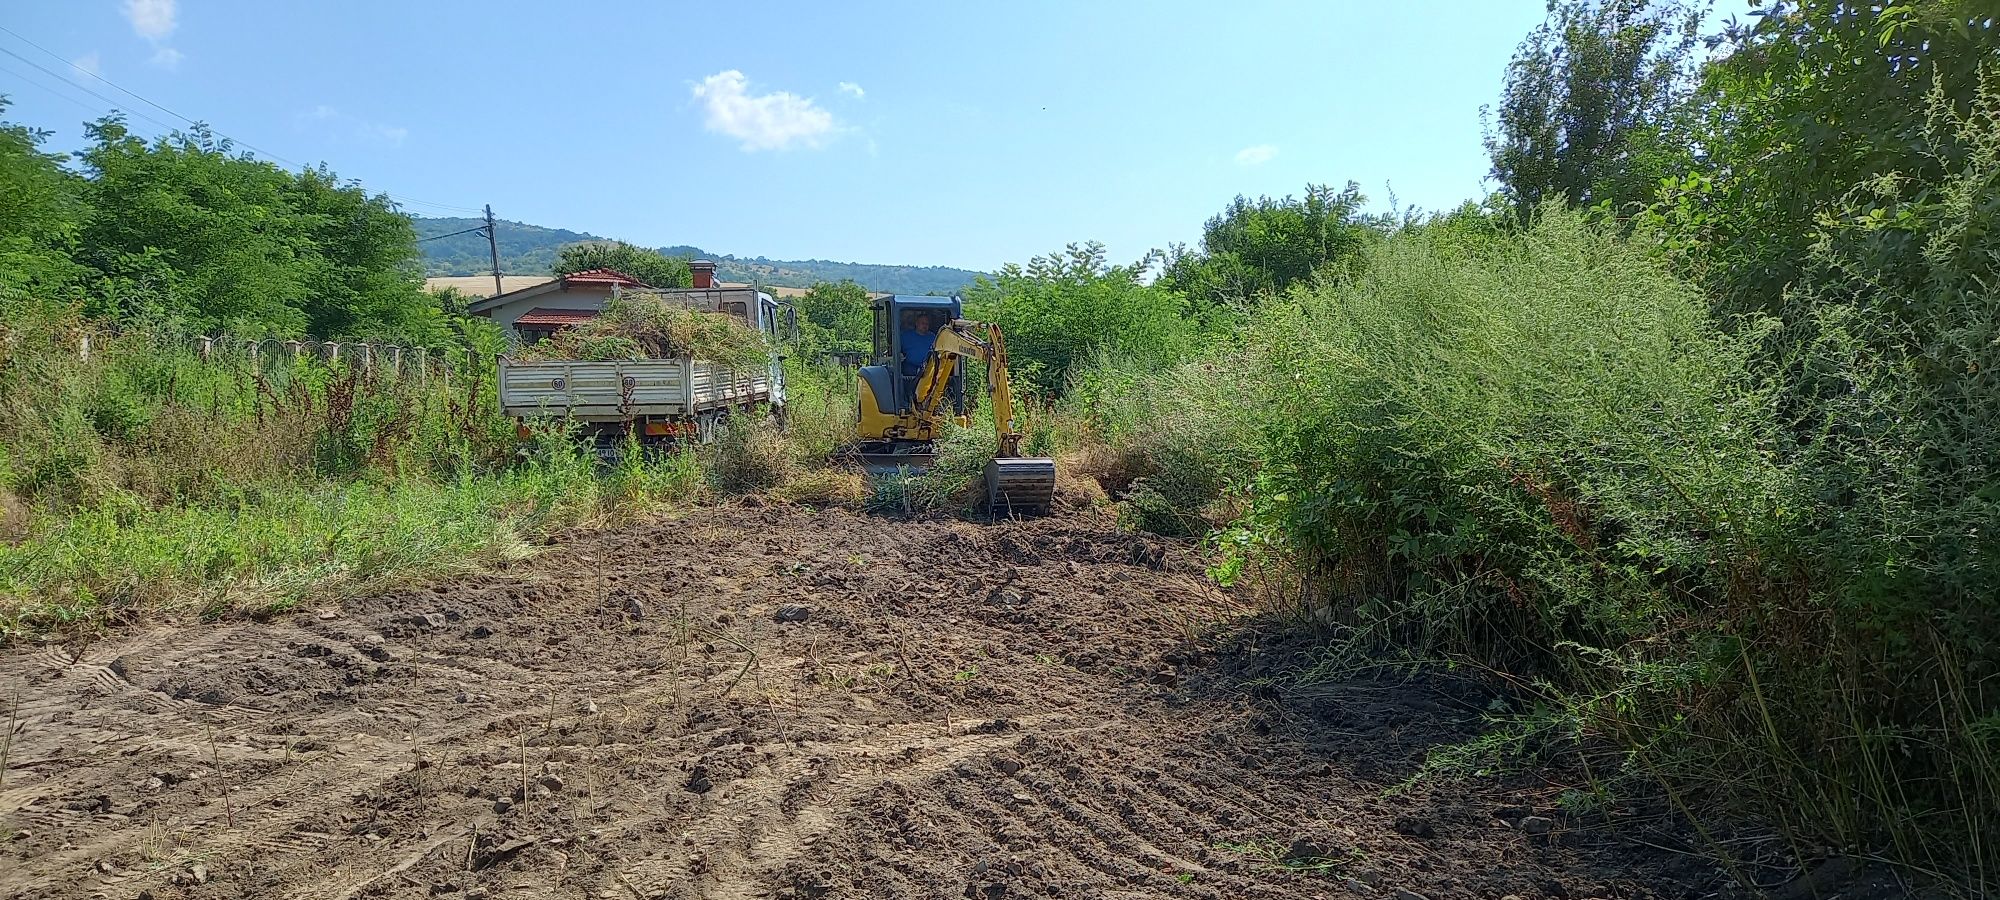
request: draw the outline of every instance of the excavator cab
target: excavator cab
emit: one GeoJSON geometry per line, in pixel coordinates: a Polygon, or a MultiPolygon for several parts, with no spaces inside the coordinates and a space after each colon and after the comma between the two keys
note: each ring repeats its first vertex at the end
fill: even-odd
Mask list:
{"type": "MultiPolygon", "coordinates": [[[[962,317],[962,305],[958,297],[891,295],[880,298],[873,303],[872,353],[868,365],[861,368],[860,377],[871,391],[880,411],[907,414],[913,411],[918,376],[934,345],[938,332],[962,317]]],[[[965,408],[963,378],[956,373],[948,386],[947,400],[953,415],[963,415],[965,408]]]]}
{"type": "Polygon", "coordinates": [[[1021,457],[1022,436],[1016,427],[1004,341],[997,326],[963,320],[961,301],[956,297],[890,295],[873,303],[873,352],[869,363],[858,371],[857,453],[868,470],[882,474],[928,469],[947,418],[962,426],[968,425],[963,369],[970,364],[983,364],[990,408],[998,435],[997,454],[986,468],[987,506],[995,515],[1045,512],[1053,500],[1056,474],[1053,459],[1021,457]]]}

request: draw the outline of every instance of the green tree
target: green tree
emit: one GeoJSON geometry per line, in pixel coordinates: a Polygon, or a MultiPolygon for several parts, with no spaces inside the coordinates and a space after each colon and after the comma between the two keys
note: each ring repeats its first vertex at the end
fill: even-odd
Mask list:
{"type": "Polygon", "coordinates": [[[820,353],[832,350],[863,350],[869,346],[872,323],[871,301],[867,290],[850,279],[837,282],[818,282],[793,301],[800,315],[800,341],[809,353],[820,353]]]}
{"type": "Polygon", "coordinates": [[[1684,96],[1689,56],[1701,17],[1674,0],[1551,0],[1548,17],[1521,45],[1509,67],[1496,119],[1498,133],[1488,133],[1487,144],[1495,177],[1523,220],[1546,199],[1560,196],[1579,206],[1649,201],[1670,157],[1660,139],[1679,98],[1684,96]]]}
{"type": "Polygon", "coordinates": [[[427,289],[434,303],[448,316],[456,317],[465,315],[474,297],[455,287],[445,287],[436,289],[427,289]]]}
{"type": "Polygon", "coordinates": [[[1128,362],[1166,361],[1184,353],[1197,342],[1197,325],[1182,314],[1180,298],[1165,289],[1144,283],[1146,262],[1130,266],[1109,265],[1102,243],[1071,244],[1063,251],[1033,258],[1026,267],[1009,263],[991,278],[981,277],[963,295],[968,317],[998,323],[1004,330],[1014,371],[1030,385],[1049,393],[1063,391],[1072,372],[1101,352],[1115,355],[1128,362]]]}
{"type": "MultiPolygon", "coordinates": [[[[62,168],[65,156],[40,151],[49,133],[0,120],[0,195],[8,199],[0,205],[0,297],[67,295],[89,272],[72,258],[76,240],[87,214],[80,179],[62,168]]],[[[0,115],[8,108],[8,99],[0,94],[0,115]]]]}
{"type": "Polygon", "coordinates": [[[656,288],[664,289],[689,287],[692,283],[692,274],[686,259],[666,256],[656,251],[617,241],[604,241],[569,245],[560,248],[552,273],[558,276],[598,268],[612,269],[656,288]]]}
{"type": "MultiPolygon", "coordinates": [[[[1776,0],[1749,24],[1732,24],[1723,34],[1725,53],[1705,67],[1689,114],[1687,171],[1665,185],[1657,211],[1666,244],[1717,290],[1724,312],[1773,311],[1795,321],[1808,311],[1785,302],[1811,294],[1794,290],[1825,227],[1855,190],[1882,178],[1893,178],[1906,198],[1930,194],[1971,151],[1970,140],[1954,130],[1932,127],[1940,113],[1970,114],[1981,81],[2000,69],[2000,28],[1978,0],[1895,0],[1873,5],[1834,0],[1776,0]]],[[[1924,242],[1912,239],[1901,250],[1913,264],[1924,242]]]]}
{"type": "Polygon", "coordinates": [[[93,211],[79,238],[79,260],[99,272],[90,310],[98,314],[173,319],[201,329],[226,329],[248,334],[312,334],[327,337],[370,336],[426,341],[443,337],[442,313],[422,290],[413,230],[407,217],[395,211],[388,198],[340,181],[324,167],[294,174],[241,153],[201,125],[148,143],[131,134],[116,114],[87,127],[93,145],[83,152],[86,198],[93,211]]]}
{"type": "Polygon", "coordinates": [[[1366,199],[1351,181],[1340,191],[1326,185],[1308,185],[1302,198],[1238,197],[1222,212],[1206,221],[1199,252],[1178,244],[1170,248],[1159,285],[1186,298],[1188,311],[1203,314],[1245,307],[1260,295],[1281,293],[1319,273],[1341,272],[1379,232],[1380,220],[1361,213],[1366,199]]]}

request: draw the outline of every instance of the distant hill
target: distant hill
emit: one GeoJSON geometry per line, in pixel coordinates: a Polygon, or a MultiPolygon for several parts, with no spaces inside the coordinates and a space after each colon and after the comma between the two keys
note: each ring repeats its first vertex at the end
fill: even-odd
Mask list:
{"type": "MultiPolygon", "coordinates": [[[[957,292],[983,273],[949,267],[868,264],[825,260],[780,260],[712,253],[692,245],[657,248],[668,255],[714,259],[720,280],[772,286],[807,287],[816,282],[850,279],[873,291],[912,294],[957,292]]],[[[497,220],[497,239],[502,272],[511,275],[541,275],[550,271],[560,247],[572,243],[609,239],[598,235],[504,220],[497,220]]],[[[491,272],[488,244],[482,234],[470,233],[420,242],[428,276],[473,275],[491,272]]],[[[412,217],[420,240],[478,227],[481,219],[412,217]]]]}

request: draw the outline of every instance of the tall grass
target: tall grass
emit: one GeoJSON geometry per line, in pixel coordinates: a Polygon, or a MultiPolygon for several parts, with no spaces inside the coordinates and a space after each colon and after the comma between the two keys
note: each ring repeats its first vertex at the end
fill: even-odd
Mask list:
{"type": "Polygon", "coordinates": [[[858,414],[856,373],[851,369],[794,358],[786,359],[786,387],[785,430],[795,462],[806,467],[821,465],[855,441],[858,414]]]}
{"type": "Polygon", "coordinates": [[[629,454],[608,471],[558,423],[540,429],[523,453],[512,421],[499,416],[484,352],[491,336],[475,331],[432,372],[389,372],[278,354],[255,358],[225,351],[204,360],[190,336],[152,328],[96,337],[86,358],[77,338],[91,326],[63,310],[26,306],[9,310],[0,353],[0,494],[8,520],[0,550],[0,637],[89,628],[136,617],[279,611],[304,600],[342,596],[396,579],[461,570],[521,552],[531,537],[565,525],[605,521],[657,503],[695,499],[709,491],[710,471],[691,453],[629,454]]]}
{"type": "Polygon", "coordinates": [[[1989,536],[1996,500],[1948,454],[1987,442],[1980,430],[1945,436],[1929,400],[1831,313],[1807,361],[1764,320],[1714,321],[1705,298],[1645,249],[1554,208],[1523,234],[1462,215],[1407,229],[1370,250],[1360,275],[1269,302],[1244,341],[1172,370],[1113,386],[1094,412],[1138,464],[1139,515],[1165,530],[1205,529],[1204,507],[1236,518],[1215,535],[1233,558],[1218,569],[1226,577],[1257,573],[1338,636],[1330,662],[1388,653],[1477,664],[1537,687],[1541,709],[1506,726],[1618,748],[1592,767],[1667,786],[1688,812],[1726,810],[1769,817],[1800,849],[1828,845],[1884,853],[1979,884],[2000,858],[2000,695],[1991,684],[2000,649],[1989,536]],[[1147,484],[1175,511],[1162,518],[1143,505],[1147,484]]]}
{"type": "Polygon", "coordinates": [[[0,551],[0,627],[10,632],[81,627],[140,614],[162,614],[279,611],[308,598],[337,597],[391,578],[463,569],[517,550],[537,517],[493,515],[495,509],[521,503],[534,493],[531,486],[491,479],[465,479],[441,484],[422,479],[389,485],[322,483],[260,492],[238,504],[104,505],[79,509],[0,551]]]}
{"type": "Polygon", "coordinates": [[[1267,416],[1265,388],[1245,375],[1245,346],[1232,340],[1193,360],[1163,367],[1138,359],[1101,354],[1072,379],[1057,420],[1078,419],[1095,425],[1066,460],[1122,496],[1121,517],[1135,527],[1170,535],[1200,536],[1239,513],[1228,501],[1242,492],[1256,469],[1258,424],[1267,416]]]}

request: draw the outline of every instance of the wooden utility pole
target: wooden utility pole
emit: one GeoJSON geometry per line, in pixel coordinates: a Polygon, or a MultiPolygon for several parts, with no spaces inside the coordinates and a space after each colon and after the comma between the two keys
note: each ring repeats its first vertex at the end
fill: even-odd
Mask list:
{"type": "Polygon", "coordinates": [[[494,217],[489,203],[484,206],[485,218],[485,229],[488,240],[492,266],[492,272],[495,284],[495,296],[504,292],[497,249],[497,241],[494,217]]]}

